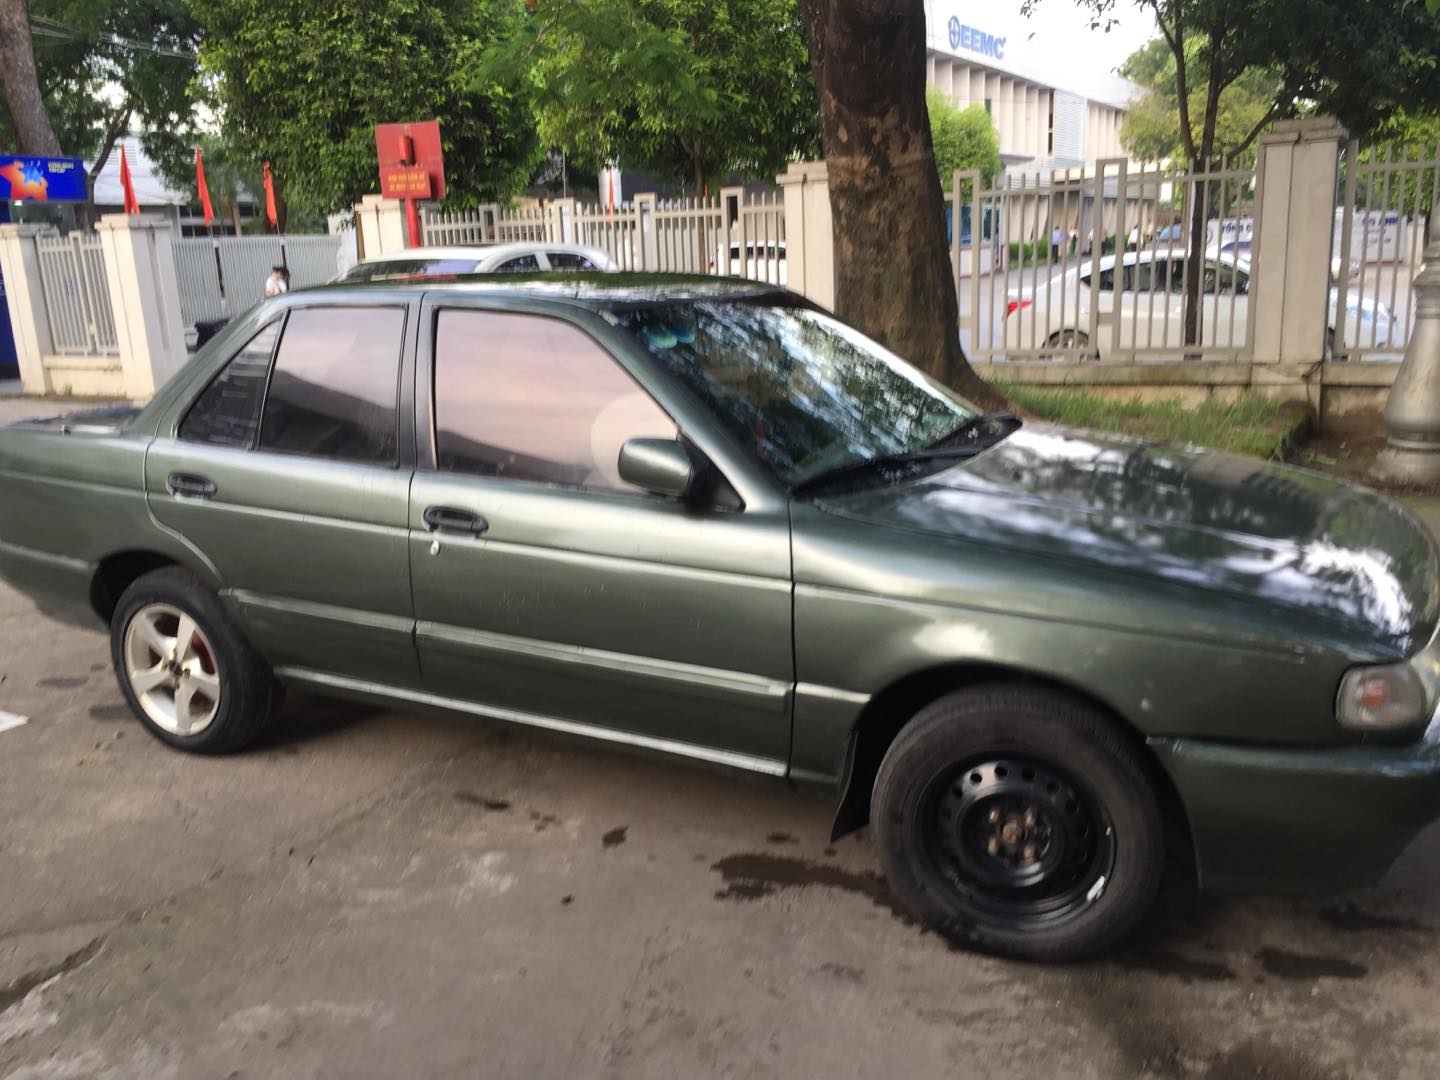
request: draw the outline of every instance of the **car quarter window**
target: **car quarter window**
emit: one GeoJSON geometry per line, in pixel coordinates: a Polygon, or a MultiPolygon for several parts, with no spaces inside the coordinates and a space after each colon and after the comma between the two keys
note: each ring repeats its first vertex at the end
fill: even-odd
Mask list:
{"type": "Polygon", "coordinates": [[[618,458],[622,443],[636,437],[677,438],[677,426],[606,350],[580,328],[551,317],[442,308],[436,322],[434,387],[437,460],[442,470],[608,491],[637,492],[619,479],[618,458]]]}
{"type": "Polygon", "coordinates": [[[186,441],[249,449],[254,446],[274,347],[281,322],[276,320],[263,328],[244,344],[195,401],[180,425],[179,437],[186,441]]]}
{"type": "Polygon", "coordinates": [[[596,267],[589,259],[581,255],[571,252],[550,251],[545,254],[552,270],[595,271],[596,267]]]}
{"type": "Polygon", "coordinates": [[[507,260],[499,264],[496,268],[496,272],[531,272],[540,270],[538,261],[534,255],[524,255],[507,260]]]}
{"type": "Polygon", "coordinates": [[[310,455],[345,461],[394,465],[398,446],[398,388],[406,309],[398,306],[370,307],[303,307],[290,312],[278,349],[265,406],[259,441],[262,449],[310,455]]]}

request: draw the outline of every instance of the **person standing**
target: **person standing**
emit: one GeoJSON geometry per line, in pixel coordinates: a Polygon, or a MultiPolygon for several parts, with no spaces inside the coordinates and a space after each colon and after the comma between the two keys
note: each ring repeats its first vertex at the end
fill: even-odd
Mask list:
{"type": "Polygon", "coordinates": [[[1064,240],[1065,235],[1060,225],[1057,222],[1052,229],[1051,238],[1051,262],[1059,261],[1061,246],[1064,240]]]}
{"type": "Polygon", "coordinates": [[[267,299],[282,295],[290,290],[290,275],[288,269],[283,266],[275,266],[266,280],[264,294],[267,299]]]}

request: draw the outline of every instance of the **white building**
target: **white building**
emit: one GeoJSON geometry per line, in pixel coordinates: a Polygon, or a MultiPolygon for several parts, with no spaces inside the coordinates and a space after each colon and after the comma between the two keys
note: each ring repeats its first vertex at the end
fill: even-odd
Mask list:
{"type": "Polygon", "coordinates": [[[1099,159],[1125,157],[1118,134],[1128,103],[1138,94],[1137,86],[1109,72],[1096,71],[1085,76],[1085,86],[1061,86],[1026,65],[1026,44],[1034,27],[995,13],[995,7],[969,0],[927,0],[927,79],[960,108],[983,103],[998,132],[1001,156],[1008,170],[1023,172],[1091,166],[1099,159]]]}

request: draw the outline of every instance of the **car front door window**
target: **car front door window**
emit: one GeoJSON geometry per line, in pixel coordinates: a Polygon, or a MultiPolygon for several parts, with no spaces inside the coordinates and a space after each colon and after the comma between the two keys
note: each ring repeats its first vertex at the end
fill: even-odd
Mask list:
{"type": "Polygon", "coordinates": [[[676,438],[678,428],[641,387],[585,331],[557,319],[450,308],[437,317],[435,357],[436,451],[441,470],[595,490],[637,492],[619,479],[618,460],[622,443],[636,437],[676,438]]]}

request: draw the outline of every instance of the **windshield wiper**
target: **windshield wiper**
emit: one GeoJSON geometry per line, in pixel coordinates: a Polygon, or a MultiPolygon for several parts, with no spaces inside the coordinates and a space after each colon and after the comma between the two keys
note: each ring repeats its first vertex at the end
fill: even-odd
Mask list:
{"type": "Polygon", "coordinates": [[[1023,422],[1007,410],[974,415],[938,437],[927,446],[928,450],[957,447],[963,444],[977,450],[998,441],[1016,430],[1023,422]]]}
{"type": "Polygon", "coordinates": [[[793,495],[800,496],[845,480],[888,467],[938,460],[966,458],[973,456],[985,447],[972,445],[961,447],[935,448],[883,454],[850,462],[821,472],[794,485],[790,490],[793,495]]]}

